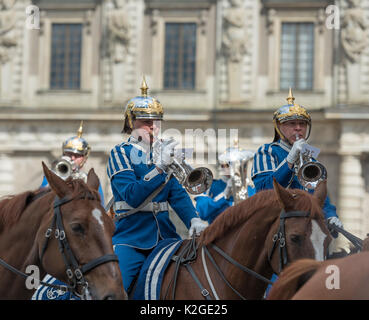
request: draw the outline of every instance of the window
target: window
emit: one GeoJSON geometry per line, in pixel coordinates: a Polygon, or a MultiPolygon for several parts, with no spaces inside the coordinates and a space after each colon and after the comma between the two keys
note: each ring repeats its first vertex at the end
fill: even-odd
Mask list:
{"type": "Polygon", "coordinates": [[[51,55],[50,88],[52,89],[67,90],[80,89],[81,83],[81,56],[82,34],[82,24],[65,24],[53,23],[52,28],[51,55]]]}
{"type": "Polygon", "coordinates": [[[164,74],[164,89],[195,89],[196,49],[196,23],[165,23],[165,51],[164,74]]]}
{"type": "Polygon", "coordinates": [[[314,23],[282,23],[281,50],[280,75],[280,90],[286,90],[290,87],[300,90],[313,90],[314,58],[314,23]]]}

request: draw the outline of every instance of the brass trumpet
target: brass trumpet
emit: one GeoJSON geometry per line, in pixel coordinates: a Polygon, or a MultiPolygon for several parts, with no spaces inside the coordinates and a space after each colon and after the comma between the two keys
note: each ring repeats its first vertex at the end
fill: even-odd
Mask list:
{"type": "Polygon", "coordinates": [[[312,157],[313,150],[311,146],[306,143],[303,148],[300,152],[300,157],[295,165],[295,169],[296,175],[300,183],[304,188],[311,189],[315,189],[319,182],[327,179],[327,171],[325,167],[321,163],[317,161],[313,161],[313,155],[312,157]]]}
{"type": "MultiPolygon", "coordinates": [[[[188,164],[185,160],[185,154],[182,152],[175,155],[173,153],[173,162],[169,165],[169,169],[180,184],[184,186],[187,191],[192,194],[199,194],[205,192],[211,186],[213,179],[213,175],[210,169],[204,167],[194,168],[188,164]]],[[[158,140],[154,143],[154,148],[160,148],[163,143],[167,144],[174,140],[172,139],[168,141],[158,140]]]]}
{"type": "Polygon", "coordinates": [[[65,180],[72,175],[74,171],[75,165],[71,159],[72,158],[65,156],[63,156],[56,160],[52,163],[52,169],[58,176],[64,180],[65,180]]]}

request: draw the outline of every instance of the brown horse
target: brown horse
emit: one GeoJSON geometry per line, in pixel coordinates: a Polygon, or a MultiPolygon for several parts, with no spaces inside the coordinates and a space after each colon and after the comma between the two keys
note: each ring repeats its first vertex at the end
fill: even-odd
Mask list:
{"type": "Polygon", "coordinates": [[[273,286],[268,297],[271,300],[284,300],[288,299],[303,300],[347,300],[352,299],[356,300],[369,299],[369,251],[369,237],[363,242],[363,252],[358,253],[338,259],[329,260],[322,262],[309,259],[304,259],[295,262],[286,268],[281,274],[279,278],[273,286]]]}
{"type": "Polygon", "coordinates": [[[187,239],[178,252],[178,261],[184,260],[190,260],[185,269],[172,261],[165,274],[161,288],[161,299],[203,299],[207,297],[223,299],[258,299],[262,298],[268,283],[264,279],[270,279],[273,273],[278,273],[283,266],[295,260],[303,258],[311,258],[324,260],[331,238],[323,217],[322,208],[326,195],[326,183],[321,183],[317,188],[314,195],[301,190],[286,190],[274,180],[274,190],[268,190],[260,192],[235,206],[229,208],[204,230],[197,242],[198,254],[182,254],[185,247],[190,247],[187,239]],[[190,259],[186,259],[185,255],[190,256],[190,259]],[[253,272],[258,274],[249,274],[253,272]]]}
{"type": "Polygon", "coordinates": [[[75,293],[91,299],[126,299],[126,294],[122,285],[122,279],[117,260],[112,248],[112,237],[114,230],[113,222],[106,214],[100,203],[100,197],[98,193],[99,180],[93,169],[89,170],[87,184],[80,180],[64,181],[52,172],[42,162],[44,173],[51,189],[38,190],[33,192],[29,191],[15,196],[9,196],[0,202],[0,258],[3,263],[0,266],[0,299],[28,299],[32,296],[34,289],[28,284],[37,283],[37,279],[24,277],[38,275],[42,280],[47,273],[67,283],[75,293]],[[5,267],[4,263],[8,264],[19,271],[10,271],[9,266],[5,267]],[[26,270],[29,266],[33,266],[32,273],[26,270]]]}

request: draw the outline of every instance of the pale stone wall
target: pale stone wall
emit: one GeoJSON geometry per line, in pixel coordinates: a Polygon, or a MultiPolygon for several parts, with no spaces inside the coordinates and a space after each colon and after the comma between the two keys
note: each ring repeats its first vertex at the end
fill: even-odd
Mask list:
{"type": "MultiPolygon", "coordinates": [[[[176,128],[182,133],[187,129],[202,129],[227,130],[228,137],[216,146],[210,145],[213,151],[231,144],[230,129],[238,129],[239,146],[256,151],[260,145],[271,141],[273,137],[272,115],[276,108],[284,104],[287,93],[279,91],[280,46],[281,22],[314,22],[315,34],[314,77],[314,90],[310,92],[294,92],[297,102],[312,111],[313,127],[310,143],[321,149],[320,161],[327,167],[329,194],[346,228],[362,238],[369,230],[369,189],[368,184],[369,122],[369,45],[360,46],[353,61],[348,61],[339,35],[346,27],[336,31],[325,26],[325,8],[332,1],[322,1],[214,0],[180,0],[72,1],[40,0],[32,2],[40,7],[40,29],[32,30],[25,28],[25,7],[32,3],[28,0],[8,0],[8,5],[0,9],[0,58],[0,196],[37,188],[42,178],[41,160],[49,164],[60,155],[62,141],[76,133],[80,120],[85,120],[85,137],[93,149],[86,168],[94,167],[100,178],[107,201],[112,195],[106,173],[106,163],[111,148],[123,139],[121,132],[124,106],[127,100],[138,94],[142,74],[145,74],[152,95],[157,96],[164,106],[166,120],[163,129],[176,128]],[[197,24],[196,89],[191,91],[163,90],[163,58],[165,22],[191,22],[197,24]],[[51,26],[52,22],[77,22],[83,24],[82,86],[80,91],[55,91],[49,89],[51,26]],[[227,34],[237,45],[239,55],[230,55],[225,40],[227,34]],[[228,26],[226,20],[239,17],[230,10],[233,5],[241,18],[241,23],[233,27],[228,26]],[[125,36],[111,33],[114,26],[126,30],[125,36]],[[112,16],[118,17],[112,28],[112,16]]],[[[369,23],[369,0],[364,0],[350,12],[347,0],[339,0],[341,23],[344,17],[364,22],[358,29],[359,34],[366,34],[369,23]]],[[[208,165],[217,177],[215,163],[208,165]]]]}

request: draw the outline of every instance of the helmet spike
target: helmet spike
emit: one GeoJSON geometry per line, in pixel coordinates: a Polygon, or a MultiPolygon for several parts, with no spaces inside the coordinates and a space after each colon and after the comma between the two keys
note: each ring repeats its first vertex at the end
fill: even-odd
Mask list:
{"type": "Polygon", "coordinates": [[[289,105],[293,105],[294,103],[295,98],[294,97],[292,93],[292,90],[290,86],[289,91],[289,93],[287,98],[286,99],[289,105]]]}
{"type": "Polygon", "coordinates": [[[81,120],[79,129],[78,129],[77,133],[77,137],[80,138],[82,137],[83,131],[83,120],[81,120]]]}
{"type": "Polygon", "coordinates": [[[148,88],[145,78],[144,74],[143,77],[141,85],[141,95],[146,97],[147,96],[147,92],[149,88],[148,88]]]}

